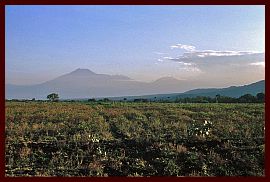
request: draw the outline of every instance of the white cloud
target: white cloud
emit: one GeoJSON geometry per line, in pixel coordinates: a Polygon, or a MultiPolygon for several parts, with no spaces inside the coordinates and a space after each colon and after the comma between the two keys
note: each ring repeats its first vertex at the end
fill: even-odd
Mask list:
{"type": "Polygon", "coordinates": [[[222,71],[227,74],[229,71],[238,69],[242,71],[243,73],[249,69],[255,69],[255,66],[259,69],[261,67],[265,67],[264,59],[264,52],[250,51],[244,51],[222,50],[197,50],[195,46],[181,44],[177,44],[169,47],[172,49],[181,49],[185,50],[184,53],[181,53],[178,55],[173,52],[171,54],[163,55],[160,54],[159,62],[174,62],[178,63],[177,68],[184,71],[189,72],[203,73],[210,72],[214,69],[214,70],[218,70],[222,71]]]}
{"type": "Polygon", "coordinates": [[[190,63],[182,62],[177,62],[185,66],[189,66],[196,65],[194,63],[190,63]]]}
{"type": "Polygon", "coordinates": [[[260,52],[250,51],[224,51],[206,50],[202,50],[204,51],[200,51],[186,52],[181,55],[177,57],[173,57],[167,56],[162,58],[162,59],[167,60],[179,62],[184,62],[188,61],[189,62],[193,60],[193,59],[200,58],[200,59],[204,58],[208,58],[213,57],[211,58],[218,57],[225,57],[238,56],[242,56],[256,54],[260,54],[260,52]]]}
{"type": "Polygon", "coordinates": [[[170,57],[163,57],[163,59],[172,60],[176,58],[170,57]]]}
{"type": "Polygon", "coordinates": [[[190,72],[195,72],[202,73],[202,72],[198,67],[192,66],[188,66],[184,67],[180,67],[179,69],[184,70],[190,72]]]}
{"type": "Polygon", "coordinates": [[[254,63],[250,63],[249,65],[254,66],[261,66],[265,67],[265,62],[252,62],[254,63]]]}
{"type": "Polygon", "coordinates": [[[180,64],[185,66],[189,66],[196,65],[194,63],[179,61],[178,62],[179,59],[178,58],[168,57],[163,57],[163,59],[158,59],[158,61],[170,60],[175,61],[180,64]]]}
{"type": "Polygon", "coordinates": [[[177,57],[173,58],[168,56],[163,58],[174,61],[179,61],[184,59],[195,58],[201,58],[212,57],[231,56],[238,56],[254,54],[258,53],[262,53],[263,52],[251,51],[233,51],[227,50],[223,51],[213,50],[196,50],[196,47],[191,45],[179,44],[174,45],[170,46],[171,49],[183,49],[187,51],[188,52],[185,52],[181,55],[177,57]]]}
{"type": "Polygon", "coordinates": [[[177,58],[169,57],[163,57],[162,59],[158,59],[159,62],[164,62],[165,60],[169,60],[174,61],[178,63],[179,63],[180,66],[179,69],[184,70],[190,72],[201,72],[201,71],[197,66],[195,63],[180,61],[179,62],[177,58]]]}
{"type": "Polygon", "coordinates": [[[212,57],[229,56],[238,56],[254,54],[259,53],[260,52],[248,51],[222,51],[208,50],[204,50],[202,51],[186,52],[181,56],[178,58],[199,58],[212,57]]]}
{"type": "Polygon", "coordinates": [[[189,45],[179,44],[174,45],[170,46],[172,50],[173,49],[183,49],[187,51],[195,51],[196,47],[195,49],[195,46],[189,45]]]}

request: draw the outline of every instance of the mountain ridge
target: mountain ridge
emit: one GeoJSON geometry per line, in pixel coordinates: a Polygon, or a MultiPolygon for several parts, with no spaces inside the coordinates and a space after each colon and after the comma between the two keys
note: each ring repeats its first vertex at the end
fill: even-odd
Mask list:
{"type": "Polygon", "coordinates": [[[180,93],[157,94],[145,95],[137,96],[133,96],[113,97],[109,99],[116,100],[121,100],[125,98],[127,100],[142,99],[146,99],[154,101],[161,100],[167,100],[171,101],[176,99],[179,98],[191,97],[192,98],[199,96],[214,97],[218,94],[224,96],[232,97],[237,98],[245,94],[250,94],[255,96],[257,93],[261,92],[265,93],[265,80],[261,80],[250,84],[246,84],[242,86],[231,86],[223,88],[213,88],[193,89],[186,92],[180,93]],[[236,93],[232,95],[232,94],[224,92],[225,89],[225,91],[228,89],[242,89],[236,93]],[[251,90],[247,90],[244,88],[252,86],[254,87],[252,88],[256,88],[256,89],[252,91],[251,90]],[[204,90],[204,92],[200,92],[194,93],[195,89],[196,91],[200,90],[204,90]]]}
{"type": "MultiPolygon", "coordinates": [[[[212,95],[218,92],[225,93],[225,95],[232,96],[241,94],[244,91],[238,91],[238,86],[233,86],[220,90],[220,88],[196,89],[192,89],[197,87],[196,84],[191,81],[181,80],[171,77],[162,77],[152,82],[143,82],[134,80],[124,75],[117,75],[99,74],[87,69],[78,68],[78,69],[45,82],[33,85],[20,85],[6,84],[6,99],[29,99],[34,98],[41,99],[45,99],[48,94],[54,92],[59,93],[60,97],[64,99],[103,97],[121,97],[126,95],[131,97],[135,95],[141,96],[146,95],[154,95],[168,93],[175,93],[179,95],[194,95],[198,94],[207,95],[212,95]]],[[[246,88],[249,92],[253,93],[252,86],[247,85],[246,88]]],[[[264,83],[262,83],[259,90],[264,90],[264,83]]]]}

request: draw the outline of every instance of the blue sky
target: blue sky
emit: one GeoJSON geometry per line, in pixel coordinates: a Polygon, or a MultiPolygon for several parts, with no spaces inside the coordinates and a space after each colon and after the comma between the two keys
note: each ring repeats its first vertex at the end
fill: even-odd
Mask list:
{"type": "MultiPolygon", "coordinates": [[[[264,59],[255,56],[264,53],[265,41],[265,15],[264,6],[6,6],[6,79],[7,83],[24,84],[34,84],[49,80],[78,68],[88,68],[97,73],[122,74],[137,80],[150,81],[166,76],[172,76],[178,79],[209,79],[212,85],[223,86],[218,84],[222,79],[226,79],[225,83],[229,85],[231,81],[227,77],[228,72],[221,68],[227,65],[225,61],[222,65],[207,61],[209,57],[216,57],[217,62],[221,57],[235,58],[235,64],[243,65],[243,61],[237,61],[241,57],[249,56],[246,66],[236,68],[243,71],[241,79],[231,82],[237,84],[249,82],[264,78],[264,59]],[[210,74],[212,65],[218,67],[220,75],[210,74]],[[250,78],[249,70],[255,71],[255,77],[250,78]],[[199,63],[204,62],[210,64],[204,67],[199,63]]],[[[231,63],[227,67],[232,66],[232,61],[227,61],[231,63]]]]}

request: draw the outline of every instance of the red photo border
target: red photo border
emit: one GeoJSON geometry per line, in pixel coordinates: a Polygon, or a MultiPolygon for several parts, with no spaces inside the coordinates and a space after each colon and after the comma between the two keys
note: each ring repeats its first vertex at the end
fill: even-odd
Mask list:
{"type": "MultiPolygon", "coordinates": [[[[270,96],[267,92],[269,89],[267,85],[269,74],[266,70],[270,70],[270,64],[265,63],[265,79],[266,83],[265,100],[265,134],[266,132],[265,141],[265,176],[263,177],[156,177],[144,178],[146,177],[138,178],[132,177],[128,178],[124,177],[56,177],[5,177],[5,6],[8,5],[265,5],[265,22],[266,30],[264,32],[270,32],[269,24],[266,23],[270,16],[270,6],[267,0],[218,0],[159,0],[109,0],[93,0],[89,1],[85,0],[0,0],[0,52],[0,81],[1,85],[0,94],[0,166],[0,181],[26,181],[31,180],[46,181],[44,180],[53,181],[84,181],[88,180],[93,181],[141,181],[164,181],[168,180],[173,181],[178,181],[182,180],[189,181],[258,181],[269,181],[270,166],[269,164],[270,156],[266,153],[270,151],[269,142],[269,135],[270,137],[269,129],[270,125],[268,122],[270,117],[268,113],[270,112],[269,105],[270,96]]],[[[269,60],[269,37],[266,33],[265,38],[265,52],[266,50],[265,60],[269,60]]]]}

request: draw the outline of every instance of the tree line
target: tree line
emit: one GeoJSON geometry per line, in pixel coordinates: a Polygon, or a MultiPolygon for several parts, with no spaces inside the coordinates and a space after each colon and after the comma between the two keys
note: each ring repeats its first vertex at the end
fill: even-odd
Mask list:
{"type": "MultiPolygon", "coordinates": [[[[127,100],[127,98],[122,98],[124,99],[120,101],[133,102],[166,102],[185,103],[264,103],[265,101],[265,94],[263,93],[259,93],[255,95],[257,96],[250,95],[252,94],[247,94],[243,95],[238,98],[230,97],[226,96],[222,96],[219,94],[218,94],[214,97],[205,96],[189,97],[180,98],[172,99],[171,100],[169,96],[167,99],[163,99],[157,100],[157,98],[155,98],[155,100],[143,98],[138,98],[131,100],[127,100]]],[[[107,98],[106,98],[99,100],[92,98],[93,99],[88,99],[88,102],[95,102],[99,101],[107,102],[112,101],[107,98]]]]}
{"type": "Polygon", "coordinates": [[[170,99],[170,97],[167,97],[167,99],[159,99],[158,101],[156,97],[155,100],[154,100],[143,98],[138,98],[133,100],[133,102],[166,102],[185,103],[264,103],[265,101],[265,94],[263,93],[259,93],[254,96],[250,94],[246,94],[241,96],[237,98],[233,97],[223,96],[219,94],[218,94],[214,97],[205,96],[189,97],[178,98],[174,99],[170,99]]]}
{"type": "Polygon", "coordinates": [[[265,102],[265,94],[263,93],[259,93],[254,96],[250,94],[246,94],[241,96],[237,98],[225,96],[222,96],[218,94],[215,97],[199,96],[191,98],[192,97],[181,98],[177,98],[175,101],[175,102],[179,103],[261,103],[265,102]]]}
{"type": "MultiPolygon", "coordinates": [[[[120,101],[129,102],[165,102],[186,103],[264,103],[265,101],[265,94],[261,92],[262,93],[258,93],[254,96],[250,94],[246,94],[241,96],[237,98],[232,97],[224,96],[218,94],[214,97],[205,96],[189,97],[170,99],[170,97],[166,97],[169,99],[166,99],[154,100],[143,98],[139,98],[131,100],[127,100],[127,97],[120,101]]],[[[48,100],[52,102],[58,102],[60,97],[59,96],[59,95],[55,93],[50,93],[47,97],[48,100]]],[[[93,98],[86,100],[89,102],[110,102],[111,100],[107,98],[105,98],[97,100],[94,98],[93,98]]],[[[21,100],[17,99],[11,99],[11,101],[23,101],[21,102],[28,101],[43,101],[41,100],[37,100],[34,98],[29,100],[25,99],[21,100]]],[[[71,100],[70,102],[75,102],[75,100],[71,100]]]]}

